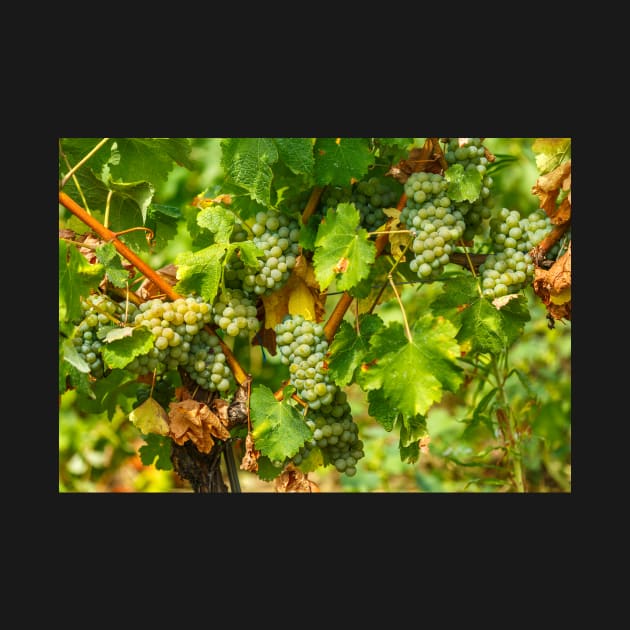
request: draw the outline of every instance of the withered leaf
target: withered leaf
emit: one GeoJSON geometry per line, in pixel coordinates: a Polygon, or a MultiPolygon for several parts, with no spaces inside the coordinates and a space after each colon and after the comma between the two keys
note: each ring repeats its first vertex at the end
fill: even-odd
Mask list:
{"type": "Polygon", "coordinates": [[[225,440],[230,438],[230,434],[217,415],[212,412],[206,404],[190,399],[179,402],[171,402],[169,406],[169,413],[170,435],[177,444],[182,445],[189,440],[193,441],[201,453],[209,453],[214,443],[213,436],[225,440]]]}
{"type": "Polygon", "coordinates": [[[286,493],[311,492],[313,491],[311,482],[308,479],[307,475],[289,464],[285,470],[274,480],[275,491],[278,493],[286,493]]]}
{"type": "MultiPolygon", "coordinates": [[[[532,188],[532,194],[539,196],[540,206],[550,218],[556,214],[556,201],[561,188],[567,190],[565,183],[568,177],[570,186],[571,160],[568,160],[557,167],[549,173],[538,178],[536,183],[532,188]]],[[[569,198],[569,211],[570,209],[570,196],[569,198]]],[[[562,211],[567,212],[566,208],[562,211]]],[[[554,221],[557,223],[561,221],[554,221]]]]}
{"type": "MultiPolygon", "coordinates": [[[[154,284],[151,280],[147,278],[138,289],[137,294],[144,300],[149,300],[163,295],[162,290],[154,284]]],[[[178,282],[176,274],[177,272],[177,266],[173,264],[169,264],[155,271],[171,286],[173,286],[178,282]]]]}
{"type": "Polygon", "coordinates": [[[546,306],[549,313],[556,319],[571,319],[571,242],[567,250],[548,270],[535,268],[535,277],[533,283],[533,289],[536,294],[546,306]]]}
{"type": "Polygon", "coordinates": [[[245,442],[246,449],[240,464],[240,469],[257,473],[258,467],[257,461],[261,453],[254,448],[254,441],[250,431],[248,433],[245,442]]]}

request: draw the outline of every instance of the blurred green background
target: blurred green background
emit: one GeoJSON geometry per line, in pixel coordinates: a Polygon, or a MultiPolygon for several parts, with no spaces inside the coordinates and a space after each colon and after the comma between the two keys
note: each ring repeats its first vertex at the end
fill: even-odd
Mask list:
{"type": "MultiPolygon", "coordinates": [[[[323,492],[511,492],[507,468],[501,465],[502,455],[496,431],[491,425],[470,423],[470,393],[464,389],[459,395],[448,394],[427,413],[430,441],[415,464],[400,462],[397,431],[389,433],[368,415],[365,394],[355,385],[346,390],[364,443],[365,457],[358,462],[354,478],[340,474],[331,466],[308,474],[323,492]]],[[[530,305],[531,320],[525,325],[524,335],[510,348],[509,363],[526,378],[509,377],[506,383],[506,394],[521,426],[527,428],[520,437],[527,492],[571,492],[571,323],[557,321],[554,329],[549,329],[545,309],[529,287],[526,292],[530,305]]],[[[59,492],[192,492],[188,483],[172,472],[143,465],[137,453],[144,442],[140,433],[121,411],[110,421],[106,415],[86,415],[74,408],[75,392],[69,391],[61,396],[59,415],[59,492]]],[[[523,216],[538,208],[538,199],[530,192],[538,176],[531,147],[534,138],[489,138],[483,142],[494,155],[509,155],[513,159],[494,176],[493,195],[498,206],[519,210],[523,216]]],[[[192,158],[204,167],[195,172],[176,166],[165,185],[157,191],[153,202],[184,208],[198,195],[221,180],[219,139],[194,139],[192,158]]],[[[256,376],[256,381],[275,389],[286,375],[278,359],[243,342],[234,348],[241,364],[256,376]]],[[[147,260],[155,270],[172,261],[178,252],[190,249],[190,238],[183,229],[169,246],[147,260]]],[[[405,286],[400,294],[409,317],[422,305],[421,291],[431,291],[428,287],[405,286]]],[[[275,492],[274,484],[261,481],[251,473],[238,471],[242,492],[275,492]]],[[[384,318],[397,316],[395,303],[379,306],[379,314],[384,318]]],[[[327,305],[331,311],[336,301],[330,298],[327,305]]]]}

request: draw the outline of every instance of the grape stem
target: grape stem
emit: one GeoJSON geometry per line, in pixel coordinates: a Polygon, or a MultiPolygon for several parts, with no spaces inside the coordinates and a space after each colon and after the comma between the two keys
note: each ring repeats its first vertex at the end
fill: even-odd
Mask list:
{"type": "MultiPolygon", "coordinates": [[[[59,202],[103,239],[112,243],[118,252],[134,266],[143,275],[152,282],[172,301],[184,297],[175,291],[170,284],[118,239],[118,235],[103,225],[90,215],[64,192],[59,191],[59,202]]],[[[215,329],[208,324],[204,328],[211,334],[215,334],[219,340],[222,350],[238,384],[245,382],[249,376],[239,363],[229,347],[220,336],[216,335],[215,329]]]]}
{"type": "Polygon", "coordinates": [[[303,224],[306,224],[313,213],[314,213],[316,209],[324,189],[323,187],[314,187],[310,195],[306,206],[303,212],[301,220],[303,224]]]}

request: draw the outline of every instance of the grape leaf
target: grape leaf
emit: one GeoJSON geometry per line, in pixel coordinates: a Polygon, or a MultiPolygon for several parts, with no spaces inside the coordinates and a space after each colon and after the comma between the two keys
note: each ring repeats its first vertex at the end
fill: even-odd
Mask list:
{"type": "Polygon", "coordinates": [[[323,291],[337,278],[337,288],[343,291],[351,288],[370,273],[370,267],[375,260],[376,250],[374,243],[370,241],[366,229],[358,227],[360,223],[360,214],[353,204],[341,203],[336,209],[330,208],[320,226],[315,243],[316,247],[313,259],[316,277],[323,291]]]}
{"type": "Polygon", "coordinates": [[[62,345],[63,359],[73,366],[78,371],[86,374],[90,372],[90,369],[88,364],[78,352],[76,347],[71,339],[65,339],[62,345]]]}
{"type": "Polygon", "coordinates": [[[406,148],[414,142],[414,138],[375,138],[379,143],[384,146],[397,146],[402,148],[406,148]]]}
{"type": "Polygon", "coordinates": [[[382,388],[384,396],[394,408],[405,416],[425,414],[432,404],[440,401],[444,388],[454,392],[462,380],[461,370],[454,361],[460,356],[460,349],[455,339],[456,329],[447,319],[436,318],[429,312],[416,321],[412,329],[412,341],[408,340],[400,323],[394,322],[376,332],[370,340],[371,348],[364,365],[358,375],[358,383],[367,391],[382,388]]]}
{"type": "Polygon", "coordinates": [[[275,144],[270,138],[223,138],[220,145],[222,149],[221,165],[225,170],[226,174],[237,184],[246,189],[249,193],[250,198],[265,206],[271,205],[270,198],[271,185],[273,174],[271,167],[278,159],[278,152],[275,144]]]}
{"type": "Polygon", "coordinates": [[[369,342],[372,335],[382,327],[384,323],[379,316],[372,314],[364,314],[359,317],[359,326],[358,334],[355,328],[346,321],[342,322],[330,346],[328,364],[330,377],[338,386],[342,387],[352,382],[357,369],[361,364],[369,349],[369,342]]]}
{"type": "MultiPolygon", "coordinates": [[[[155,190],[154,185],[147,181],[141,181],[129,183],[122,183],[115,182],[110,179],[106,182],[108,189],[117,194],[112,199],[116,198],[116,203],[110,207],[115,210],[114,215],[120,218],[124,207],[124,212],[132,212],[132,214],[137,214],[132,210],[137,209],[142,218],[142,226],[146,223],[148,209],[153,197],[155,190]]],[[[123,219],[115,222],[120,224],[123,230],[134,225],[129,226],[125,225],[123,219]]]]}
{"type": "Polygon", "coordinates": [[[255,444],[255,448],[273,461],[277,460],[281,461],[296,454],[303,445],[312,435],[310,430],[299,411],[285,400],[280,402],[276,400],[272,391],[264,385],[258,385],[252,389],[250,401],[250,416],[253,428],[252,434],[255,444]]]}
{"type": "Polygon", "coordinates": [[[154,336],[146,327],[133,329],[132,337],[126,336],[121,339],[117,339],[105,344],[101,348],[101,353],[103,358],[103,362],[110,368],[124,368],[136,357],[144,355],[152,350],[154,343],[154,336]]]}
{"type": "Polygon", "coordinates": [[[172,447],[172,439],[152,433],[143,437],[147,443],[140,447],[138,452],[142,463],[146,466],[155,465],[156,470],[163,470],[168,471],[173,469],[172,462],[170,458],[172,447]]]}
{"type": "Polygon", "coordinates": [[[112,156],[109,167],[112,176],[121,182],[147,181],[156,184],[165,181],[177,163],[189,169],[195,168],[188,156],[191,150],[190,138],[114,138],[117,147],[112,150],[112,156]]]}
{"type": "Polygon", "coordinates": [[[129,413],[129,420],[144,434],[154,433],[161,435],[167,435],[171,432],[168,420],[168,414],[156,400],[149,398],[129,413]]]}
{"type": "Polygon", "coordinates": [[[240,259],[246,267],[257,269],[258,267],[258,256],[263,256],[263,251],[254,244],[253,241],[243,241],[245,242],[233,243],[228,250],[231,255],[232,251],[238,250],[240,259]]]}
{"type": "MultiPolygon", "coordinates": [[[[91,152],[104,138],[60,138],[61,151],[67,159],[72,168],[91,152]]],[[[111,149],[114,141],[112,138],[90,157],[76,173],[77,176],[88,170],[96,174],[100,174],[104,166],[111,158],[111,149]]],[[[69,170],[65,160],[60,159],[60,173],[64,174],[69,170]]],[[[72,179],[67,182],[66,186],[73,184],[72,179]]],[[[68,192],[66,188],[63,189],[68,192]]]]}
{"type": "Polygon", "coordinates": [[[60,240],[59,245],[59,264],[58,268],[59,284],[59,318],[60,322],[79,321],[83,315],[80,298],[89,294],[94,289],[98,287],[103,277],[104,267],[100,264],[91,264],[77,251],[76,247],[60,240]]]}
{"type": "Polygon", "coordinates": [[[488,299],[477,297],[461,314],[461,326],[456,338],[460,344],[470,343],[470,352],[485,352],[497,354],[513,343],[521,335],[525,322],[530,319],[526,298],[521,295],[518,299],[512,300],[499,310],[488,299]]]}
{"type": "Polygon", "coordinates": [[[178,282],[175,287],[176,291],[183,295],[195,293],[200,295],[207,302],[212,303],[217,295],[222,272],[222,260],[226,251],[226,244],[215,244],[195,252],[182,252],[176,257],[177,273],[178,282]]]}
{"type": "Polygon", "coordinates": [[[313,146],[313,140],[310,138],[274,138],[280,158],[293,173],[311,175],[314,167],[313,146]]]}
{"type": "Polygon", "coordinates": [[[475,169],[471,169],[465,170],[461,164],[453,164],[444,173],[445,178],[449,183],[447,190],[448,197],[453,201],[458,202],[467,201],[474,202],[479,198],[482,186],[482,178],[480,173],[475,169]]]}
{"type": "Polygon", "coordinates": [[[383,389],[373,389],[368,392],[368,414],[375,419],[384,427],[387,432],[392,431],[396,420],[400,414],[399,412],[386,397],[383,389]]]}
{"type": "Polygon", "coordinates": [[[87,405],[81,405],[82,409],[89,413],[99,413],[106,410],[110,421],[117,412],[124,411],[129,407],[134,396],[137,386],[136,375],[124,370],[114,369],[106,376],[97,380],[93,385],[94,398],[92,408],[88,408],[87,405]]]}
{"type": "Polygon", "coordinates": [[[200,211],[197,217],[197,222],[200,226],[209,230],[214,233],[214,242],[218,244],[228,244],[235,224],[235,216],[232,211],[215,205],[200,211]]]}
{"type": "Polygon", "coordinates": [[[571,138],[537,138],[532,145],[532,150],[535,155],[536,165],[540,175],[548,173],[556,168],[565,158],[570,156],[571,138]]]}
{"type": "Polygon", "coordinates": [[[105,243],[96,249],[95,253],[99,262],[105,267],[105,272],[109,281],[115,286],[119,288],[124,288],[128,283],[130,279],[130,271],[124,268],[116,249],[112,243],[105,243]]]}
{"type": "Polygon", "coordinates": [[[315,180],[317,185],[324,186],[329,184],[343,186],[350,186],[354,180],[360,180],[368,173],[368,167],[374,163],[374,156],[370,151],[368,138],[317,138],[314,149],[315,161],[315,180]]]}
{"type": "Polygon", "coordinates": [[[426,420],[425,416],[421,415],[406,417],[400,416],[399,419],[400,423],[399,438],[399,449],[401,461],[405,461],[413,464],[418,460],[420,452],[420,447],[419,443],[422,438],[426,438],[428,434],[426,420]]]}

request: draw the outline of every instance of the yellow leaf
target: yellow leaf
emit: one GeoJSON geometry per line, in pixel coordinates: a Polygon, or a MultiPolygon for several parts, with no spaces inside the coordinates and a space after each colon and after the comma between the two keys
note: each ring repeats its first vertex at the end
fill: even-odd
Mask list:
{"type": "Polygon", "coordinates": [[[129,415],[130,421],[144,434],[154,433],[165,436],[169,434],[170,430],[168,422],[168,413],[152,398],[150,398],[133,410],[129,415]]]}
{"type": "Polygon", "coordinates": [[[303,315],[306,320],[315,321],[315,300],[312,292],[305,283],[302,281],[297,283],[293,290],[289,295],[288,308],[289,313],[293,315],[303,315]]]}
{"type": "Polygon", "coordinates": [[[552,303],[560,305],[565,303],[571,301],[571,286],[568,286],[559,293],[558,294],[550,293],[549,298],[552,303]]]}

